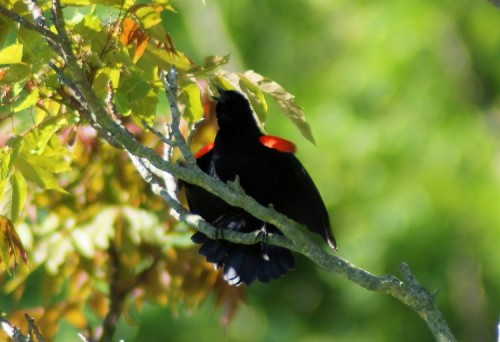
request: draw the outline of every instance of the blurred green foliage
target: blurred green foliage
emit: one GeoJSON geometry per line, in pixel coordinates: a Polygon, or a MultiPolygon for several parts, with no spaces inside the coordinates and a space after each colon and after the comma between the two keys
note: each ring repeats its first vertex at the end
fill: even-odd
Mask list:
{"type": "MultiPolygon", "coordinates": [[[[406,261],[423,284],[436,294],[437,303],[460,341],[493,341],[500,310],[500,248],[500,153],[499,134],[500,116],[500,64],[496,64],[500,49],[499,10],[486,1],[455,1],[425,2],[313,0],[299,2],[254,0],[187,1],[172,4],[178,12],[161,12],[165,32],[169,32],[177,48],[202,66],[205,55],[231,56],[228,68],[239,73],[249,68],[276,81],[297,96],[297,102],[304,106],[318,146],[310,144],[272,102],[266,124],[267,132],[294,140],[299,147],[299,156],[317,184],[329,209],[342,256],[376,274],[398,274],[398,263],[406,261]]],[[[297,271],[271,284],[255,284],[247,291],[247,303],[239,307],[235,319],[227,325],[221,321],[231,315],[216,306],[215,294],[196,308],[211,283],[184,273],[186,260],[196,258],[194,249],[184,251],[190,233],[186,229],[167,231],[158,222],[171,226],[164,203],[149,193],[130,165],[108,146],[102,147],[82,129],[77,133],[73,162],[93,177],[82,179],[71,173],[65,181],[70,193],[83,195],[74,204],[61,194],[37,192],[29,195],[39,209],[41,225],[15,227],[29,249],[35,239],[44,243],[42,252],[31,255],[36,261],[51,251],[66,268],[77,262],[86,272],[60,273],[68,279],[47,278],[46,270],[22,268],[7,284],[11,292],[0,296],[1,309],[39,307],[41,297],[46,298],[48,316],[63,317],[60,325],[48,321],[58,342],[76,340],[76,331],[99,325],[106,312],[107,260],[103,253],[95,253],[106,248],[108,231],[99,228],[99,222],[117,222],[126,227],[129,220],[114,220],[118,204],[144,223],[114,238],[126,247],[123,256],[124,270],[142,270],[141,258],[159,254],[149,239],[160,245],[165,267],[179,288],[183,279],[202,288],[184,292],[161,285],[162,273],[155,268],[139,296],[141,305],[129,301],[115,337],[129,341],[432,341],[428,328],[414,313],[394,299],[367,291],[334,274],[326,273],[299,256],[297,271]],[[71,219],[67,204],[83,217],[82,222],[56,221],[51,211],[71,219]],[[52,232],[55,228],[74,239],[72,245],[52,232]],[[68,298],[80,300],[62,307],[57,300],[68,298]],[[76,246],[80,258],[69,257],[76,246]],[[78,229],[61,228],[63,222],[78,229]],[[173,242],[179,249],[162,246],[173,242]],[[94,264],[85,258],[96,255],[94,264]]],[[[4,65],[22,57],[40,69],[51,55],[42,40],[30,31],[11,28],[0,34],[13,48],[0,56],[4,65]],[[20,55],[14,36],[32,49],[20,55]]],[[[118,110],[134,109],[132,114],[150,120],[150,110],[138,113],[134,100],[155,108],[157,99],[138,74],[123,73],[125,89],[140,88],[142,92],[116,93],[118,110]]],[[[143,59],[136,49],[133,61],[155,81],[157,60],[200,71],[181,55],[167,54],[150,46],[143,59]]],[[[24,109],[37,103],[39,95],[30,87],[12,89],[20,95],[14,108],[18,133],[42,120],[24,109]]],[[[117,71],[102,67],[94,85],[105,96],[108,80],[117,83],[117,71]]],[[[27,79],[31,71],[21,62],[3,73],[3,86],[10,87],[12,74],[27,79]]],[[[86,39],[99,42],[105,36],[99,21],[91,21],[86,39]]],[[[41,151],[50,156],[60,145],[49,133],[41,151]]],[[[24,200],[27,190],[22,182],[14,178],[10,191],[23,194],[10,197],[24,200]]],[[[110,64],[128,60],[123,55],[110,55],[110,64]]],[[[147,7],[143,22],[159,18],[147,7]]],[[[167,113],[167,104],[161,95],[158,114],[167,113]]],[[[47,189],[53,180],[50,174],[40,180],[47,189]]],[[[132,272],[123,273],[123,283],[134,281],[132,272]]],[[[13,216],[19,216],[17,202],[11,200],[13,216]]],[[[163,30],[156,27],[148,33],[163,37],[163,30]]],[[[51,265],[55,275],[61,263],[51,265]]],[[[46,127],[55,131],[57,121],[46,127]]],[[[137,37],[138,47],[146,40],[137,37]]],[[[73,116],[62,118],[72,123],[73,116]]]]}
{"type": "MultiPolygon", "coordinates": [[[[206,7],[200,7],[198,1],[192,0],[177,4],[181,9],[177,16],[168,13],[167,28],[179,48],[192,56],[232,53],[233,67],[253,69],[281,83],[296,96],[298,103],[304,106],[318,145],[313,147],[273,106],[266,125],[268,132],[290,138],[298,144],[300,158],[315,180],[329,208],[342,256],[373,272],[398,274],[398,264],[404,260],[428,289],[437,291],[436,300],[459,341],[490,341],[494,338],[500,310],[500,247],[500,154],[499,133],[500,115],[499,10],[486,1],[368,1],[316,0],[296,2],[255,0],[207,1],[206,7]]],[[[171,341],[211,340],[249,341],[429,341],[433,338],[418,317],[393,299],[361,289],[336,275],[323,272],[302,258],[297,270],[285,278],[267,285],[256,284],[249,289],[247,303],[226,330],[221,327],[210,302],[194,312],[181,311],[174,318],[168,310],[150,309],[140,317],[148,325],[129,330],[137,341],[175,335],[171,341]]]]}

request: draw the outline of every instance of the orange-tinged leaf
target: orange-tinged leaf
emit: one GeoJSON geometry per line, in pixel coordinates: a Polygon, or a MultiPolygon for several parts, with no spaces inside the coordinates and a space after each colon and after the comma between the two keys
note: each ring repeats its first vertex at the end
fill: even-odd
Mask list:
{"type": "Polygon", "coordinates": [[[122,27],[122,31],[120,37],[120,42],[125,46],[127,46],[130,42],[134,40],[136,33],[140,28],[139,26],[133,19],[129,18],[124,18],[121,23],[122,27]]]}
{"type": "Polygon", "coordinates": [[[149,36],[143,35],[137,39],[137,46],[134,53],[132,61],[135,63],[141,58],[145,51],[150,38],[149,36]]]}
{"type": "Polygon", "coordinates": [[[25,264],[28,264],[28,257],[27,253],[22,244],[15,230],[11,220],[4,216],[0,216],[0,232],[2,236],[0,239],[0,256],[5,264],[8,266],[12,257],[14,258],[14,267],[18,266],[17,265],[17,260],[19,256],[25,264]]]}

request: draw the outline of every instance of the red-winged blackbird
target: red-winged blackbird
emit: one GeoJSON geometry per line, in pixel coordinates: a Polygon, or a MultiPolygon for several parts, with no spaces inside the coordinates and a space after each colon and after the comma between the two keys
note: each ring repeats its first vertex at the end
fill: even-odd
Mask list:
{"type": "MultiPolygon", "coordinates": [[[[246,193],[265,206],[272,205],[275,210],[304,225],[310,230],[322,236],[333,249],[337,248],[331,229],[327,211],[319,193],[309,175],[294,155],[295,147],[291,142],[275,137],[262,135],[248,101],[243,95],[237,92],[219,89],[220,97],[213,97],[217,101],[216,112],[219,128],[214,143],[204,147],[196,155],[198,166],[207,174],[224,182],[233,181],[238,175],[239,183],[246,193]]],[[[250,284],[256,279],[265,282],[278,278],[296,267],[291,250],[262,243],[247,245],[236,244],[222,240],[214,240],[197,231],[192,237],[193,242],[202,244],[199,252],[218,268],[223,267],[223,277],[231,285],[250,284]]],[[[282,234],[276,227],[255,218],[240,208],[234,207],[199,187],[186,184],[186,193],[191,212],[198,214],[221,231],[223,237],[223,230],[233,230],[243,232],[261,231],[265,233],[282,234]]]]}

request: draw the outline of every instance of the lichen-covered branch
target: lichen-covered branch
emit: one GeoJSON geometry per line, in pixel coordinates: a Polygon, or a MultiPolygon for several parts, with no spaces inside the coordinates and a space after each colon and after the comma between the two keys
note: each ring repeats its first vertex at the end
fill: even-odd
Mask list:
{"type": "MultiPolygon", "coordinates": [[[[236,187],[232,187],[206,175],[196,165],[185,140],[178,130],[178,123],[173,120],[170,128],[176,144],[188,163],[184,166],[164,159],[152,149],[141,145],[122,125],[114,120],[94,91],[72,50],[71,42],[65,30],[59,0],[52,0],[53,19],[57,32],[57,40],[51,35],[46,35],[47,43],[64,63],[65,76],[60,78],[61,83],[73,90],[70,95],[74,102],[81,104],[80,110],[84,111],[85,117],[89,117],[92,125],[109,143],[126,151],[139,172],[155,193],[161,196],[172,208],[177,219],[185,222],[210,237],[215,237],[216,229],[196,215],[192,214],[179,203],[174,195],[176,184],[167,182],[165,186],[160,184],[154,174],[158,170],[182,181],[196,185],[216,195],[233,206],[244,208],[247,212],[261,220],[272,224],[281,230],[285,236],[270,235],[267,239],[268,243],[288,248],[307,257],[316,264],[327,271],[334,272],[369,290],[391,295],[415,311],[426,323],[438,342],[451,342],[456,341],[441,313],[437,307],[431,294],[419,283],[406,264],[401,265],[402,281],[393,275],[376,276],[342,258],[327,252],[304,233],[305,229],[300,225],[272,209],[263,206],[236,187]]],[[[0,13],[28,29],[42,34],[46,31],[43,27],[45,22],[40,19],[35,0],[27,0],[33,9],[35,24],[16,16],[14,12],[0,6],[0,13]]],[[[236,243],[249,244],[260,241],[261,237],[257,234],[247,234],[235,232],[225,232],[223,238],[236,243]]],[[[166,88],[172,113],[177,116],[177,85],[174,78],[167,81],[166,88]]]]}

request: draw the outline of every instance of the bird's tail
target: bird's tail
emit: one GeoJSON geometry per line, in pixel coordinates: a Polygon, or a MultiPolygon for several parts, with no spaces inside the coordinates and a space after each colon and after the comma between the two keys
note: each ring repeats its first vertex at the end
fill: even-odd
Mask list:
{"type": "Polygon", "coordinates": [[[231,285],[239,285],[243,283],[249,285],[256,279],[262,282],[268,282],[273,279],[279,278],[295,268],[295,262],[291,251],[281,247],[258,243],[250,245],[235,244],[224,240],[212,240],[202,233],[198,232],[192,236],[192,241],[201,245],[199,253],[205,257],[218,268],[223,269],[223,278],[231,285]]]}

